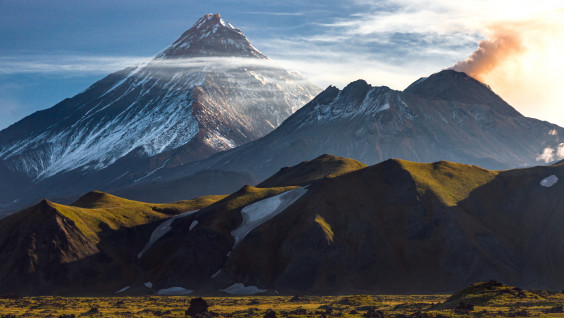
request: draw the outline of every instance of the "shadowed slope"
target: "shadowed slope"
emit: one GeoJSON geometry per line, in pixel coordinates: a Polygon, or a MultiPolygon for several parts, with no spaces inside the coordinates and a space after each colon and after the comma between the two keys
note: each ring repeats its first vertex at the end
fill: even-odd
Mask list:
{"type": "Polygon", "coordinates": [[[173,224],[169,234],[158,241],[143,255],[142,264],[156,288],[167,288],[173,286],[180,286],[194,290],[203,289],[209,292],[217,292],[209,279],[219,272],[228,258],[235,241],[231,233],[239,227],[243,220],[241,209],[246,206],[291,190],[297,187],[261,188],[246,186],[231,195],[190,216],[179,219],[173,224]]]}
{"type": "Polygon", "coordinates": [[[479,167],[447,162],[428,164],[388,159],[383,163],[313,183],[305,196],[269,222],[256,229],[233,251],[216,281],[224,286],[239,282],[265,289],[275,289],[289,293],[299,292],[318,293],[354,293],[363,292],[406,293],[452,291],[477,281],[497,279],[528,288],[558,288],[564,281],[564,275],[557,269],[564,266],[564,234],[558,230],[564,223],[564,209],[559,191],[562,185],[557,183],[547,189],[539,182],[551,174],[564,175],[563,167],[539,167],[506,171],[489,171],[479,167]]]}

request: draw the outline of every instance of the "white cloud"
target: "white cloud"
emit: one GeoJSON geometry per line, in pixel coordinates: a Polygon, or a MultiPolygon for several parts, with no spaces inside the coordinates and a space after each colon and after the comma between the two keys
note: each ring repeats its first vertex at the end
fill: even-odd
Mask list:
{"type": "Polygon", "coordinates": [[[86,56],[64,55],[28,55],[26,56],[0,56],[0,74],[10,74],[33,73],[39,74],[46,73],[71,75],[82,74],[106,74],[128,67],[134,66],[150,59],[149,57],[103,56],[86,56]]]}
{"type": "Polygon", "coordinates": [[[549,147],[546,147],[541,154],[537,156],[536,161],[543,161],[546,163],[550,162],[554,160],[554,149],[549,147]]]}
{"type": "Polygon", "coordinates": [[[556,148],[546,147],[543,151],[536,159],[538,161],[544,161],[546,164],[555,160],[559,160],[564,159],[564,143],[559,143],[556,148]]]}
{"type": "Polygon", "coordinates": [[[556,152],[556,158],[559,159],[564,159],[564,143],[560,143],[557,147],[556,152]]]}

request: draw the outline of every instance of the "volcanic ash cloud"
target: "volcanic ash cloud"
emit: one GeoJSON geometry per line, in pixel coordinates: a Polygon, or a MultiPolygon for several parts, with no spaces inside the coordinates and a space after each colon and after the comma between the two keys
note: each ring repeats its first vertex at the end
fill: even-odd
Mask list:
{"type": "Polygon", "coordinates": [[[474,52],[464,61],[460,61],[453,66],[452,69],[463,72],[479,80],[483,81],[483,75],[487,74],[497,67],[501,63],[509,58],[522,55],[526,50],[519,31],[515,28],[506,27],[497,25],[489,28],[492,33],[489,39],[480,41],[478,49],[474,52]]]}

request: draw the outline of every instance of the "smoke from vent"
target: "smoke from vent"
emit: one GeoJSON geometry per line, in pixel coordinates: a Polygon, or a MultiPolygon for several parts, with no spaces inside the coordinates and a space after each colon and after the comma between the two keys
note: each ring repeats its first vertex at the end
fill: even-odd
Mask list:
{"type": "Polygon", "coordinates": [[[491,34],[490,38],[479,42],[479,48],[466,59],[457,63],[451,68],[457,71],[463,72],[481,81],[484,81],[483,75],[489,73],[501,63],[511,57],[518,56],[525,52],[525,48],[518,29],[499,25],[494,25],[489,28],[491,34]]]}
{"type": "Polygon", "coordinates": [[[564,110],[563,106],[564,94],[562,87],[562,74],[564,74],[564,60],[561,55],[564,50],[564,9],[558,13],[544,15],[527,20],[507,21],[494,23],[487,26],[485,30],[486,38],[479,42],[478,49],[471,54],[466,60],[456,63],[451,69],[464,72],[489,86],[508,103],[527,116],[544,119],[564,126],[564,110]]]}

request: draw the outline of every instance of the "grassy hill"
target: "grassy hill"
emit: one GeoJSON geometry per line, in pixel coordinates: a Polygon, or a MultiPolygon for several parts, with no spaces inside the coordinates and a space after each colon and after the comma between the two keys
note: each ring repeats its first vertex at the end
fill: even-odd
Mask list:
{"type": "Polygon", "coordinates": [[[272,176],[256,186],[263,188],[269,187],[294,186],[303,186],[309,184],[314,181],[327,177],[334,177],[367,167],[368,166],[354,159],[333,156],[326,154],[309,161],[304,161],[297,165],[292,167],[285,167],[272,176]]]}
{"type": "Polygon", "coordinates": [[[0,220],[0,250],[5,261],[0,264],[0,278],[2,291],[23,293],[42,294],[65,293],[80,290],[84,293],[94,294],[111,286],[121,284],[122,279],[136,275],[134,254],[142,248],[152,231],[160,221],[182,212],[199,209],[219,200],[225,196],[211,196],[165,204],[153,204],[128,200],[93,190],[71,205],[63,205],[44,200],[34,206],[0,220]]]}

